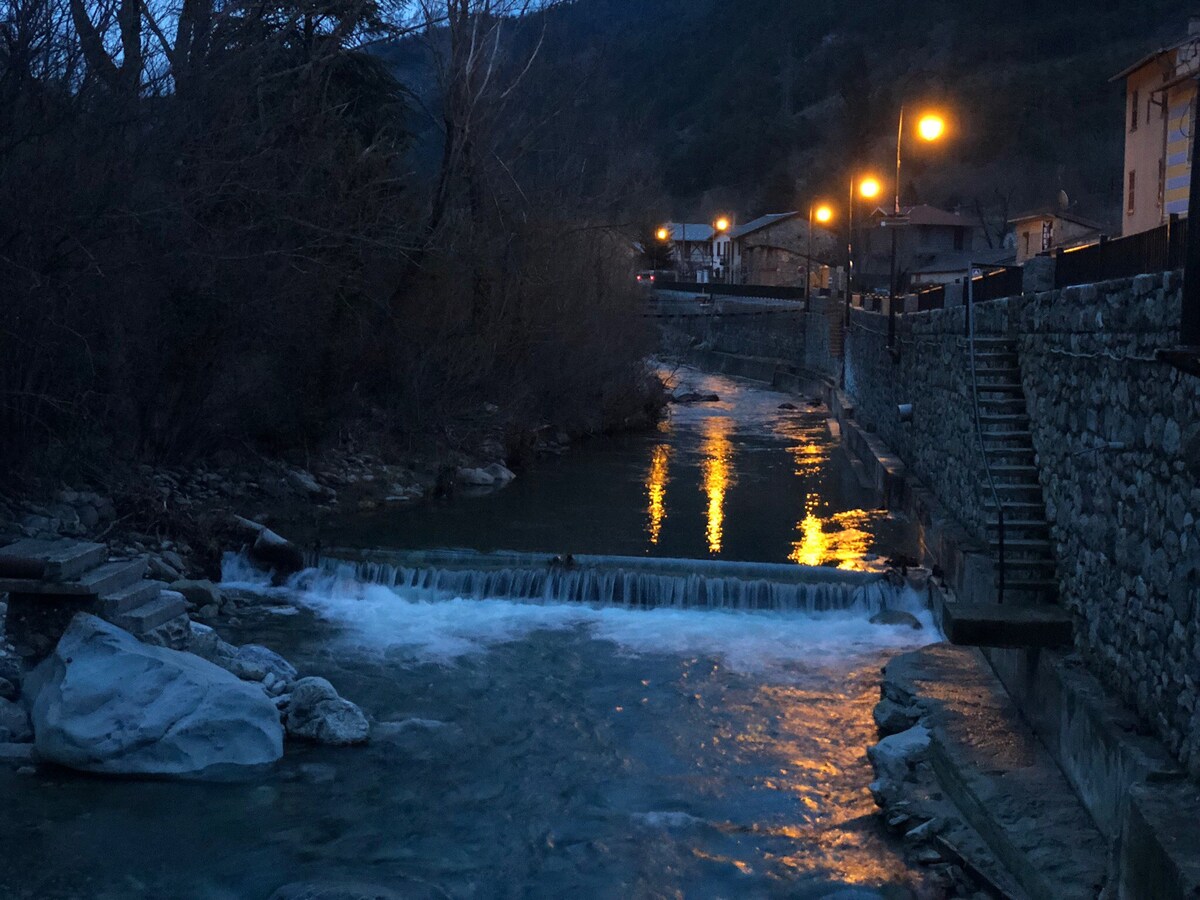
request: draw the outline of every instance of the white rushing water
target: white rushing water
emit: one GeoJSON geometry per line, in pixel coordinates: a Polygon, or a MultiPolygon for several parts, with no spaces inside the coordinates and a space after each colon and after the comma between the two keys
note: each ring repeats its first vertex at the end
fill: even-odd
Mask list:
{"type": "MultiPolygon", "coordinates": [[[[808,669],[883,650],[917,647],[941,639],[929,613],[911,588],[895,588],[879,578],[770,586],[789,595],[794,602],[782,608],[758,609],[750,602],[737,607],[736,579],[708,578],[720,584],[721,599],[711,605],[678,603],[664,606],[568,602],[534,592],[535,599],[495,595],[453,596],[446,586],[456,580],[433,578],[435,590],[408,572],[374,581],[358,578],[358,565],[331,565],[299,574],[279,590],[341,629],[339,642],[365,654],[402,652],[416,662],[451,664],[463,657],[485,653],[492,647],[525,638],[538,631],[581,630],[594,639],[612,642],[627,653],[710,656],[743,673],[785,675],[790,664],[803,663],[808,669]],[[907,626],[872,625],[868,620],[886,598],[886,607],[912,613],[924,626],[919,632],[907,626]]],[[[226,559],[225,583],[263,591],[262,578],[235,556],[226,559]]],[[[503,569],[490,581],[479,572],[458,573],[466,586],[527,583],[503,569]]],[[[673,576],[693,589],[705,592],[704,576],[673,576]]],[[[763,593],[762,584],[750,581],[742,586],[743,599],[763,593]]],[[[654,584],[667,598],[679,599],[684,588],[654,584]]],[[[613,573],[591,572],[590,579],[609,585],[613,573]]],[[[668,579],[640,573],[639,578],[668,579]]]]}

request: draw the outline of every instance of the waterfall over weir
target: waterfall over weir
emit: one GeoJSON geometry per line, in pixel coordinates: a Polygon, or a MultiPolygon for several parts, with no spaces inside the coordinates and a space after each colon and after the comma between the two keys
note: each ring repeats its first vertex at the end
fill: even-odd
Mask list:
{"type": "Polygon", "coordinates": [[[384,586],[425,600],[470,599],[503,599],[539,603],[574,603],[631,608],[666,608],[793,611],[798,614],[853,609],[869,614],[884,608],[900,608],[907,586],[896,586],[877,573],[792,565],[609,556],[578,556],[566,563],[551,555],[457,551],[392,552],[336,550],[311,561],[315,568],[326,574],[384,586]]]}

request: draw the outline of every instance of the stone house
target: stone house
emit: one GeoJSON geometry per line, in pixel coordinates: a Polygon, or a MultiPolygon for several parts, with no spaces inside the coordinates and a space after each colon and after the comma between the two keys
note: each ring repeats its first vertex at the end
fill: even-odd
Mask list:
{"type": "Polygon", "coordinates": [[[667,241],[671,244],[673,258],[678,277],[686,281],[708,281],[713,266],[712,251],[715,228],[710,224],[686,223],[668,223],[664,226],[668,232],[667,241]]]}
{"type": "Polygon", "coordinates": [[[1126,98],[1124,127],[1125,135],[1124,194],[1122,233],[1126,235],[1148,230],[1163,224],[1171,214],[1186,215],[1188,208],[1191,171],[1191,139],[1197,124],[1197,98],[1196,77],[1200,70],[1200,16],[1191,20],[1187,35],[1174,44],[1153,51],[1115,76],[1112,81],[1125,80],[1126,98]]]}
{"type": "Polygon", "coordinates": [[[941,261],[947,254],[968,255],[976,246],[982,231],[980,224],[961,215],[926,205],[918,205],[902,210],[901,224],[895,224],[891,211],[877,208],[868,219],[869,225],[856,235],[855,251],[856,285],[867,291],[887,293],[891,268],[892,228],[896,234],[896,269],[899,286],[904,289],[912,282],[914,273],[946,268],[941,261]]]}
{"type": "Polygon", "coordinates": [[[802,286],[807,272],[812,271],[815,288],[826,284],[828,267],[838,264],[839,241],[833,231],[819,226],[813,228],[811,247],[813,261],[808,260],[809,237],[807,216],[797,211],[764,215],[732,230],[731,236],[733,273],[736,283],[781,286],[802,286]]]}
{"type": "Polygon", "coordinates": [[[1101,224],[1067,211],[1055,210],[1038,210],[1010,219],[1009,224],[1013,227],[1016,240],[1016,264],[1023,264],[1026,260],[1043,252],[1061,248],[1067,249],[1094,243],[1099,240],[1105,229],[1101,224]]]}

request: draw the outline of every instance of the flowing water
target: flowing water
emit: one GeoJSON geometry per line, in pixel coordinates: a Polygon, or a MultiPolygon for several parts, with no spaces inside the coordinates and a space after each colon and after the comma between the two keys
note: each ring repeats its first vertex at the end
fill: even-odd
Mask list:
{"type": "Polygon", "coordinates": [[[820,412],[777,410],[786,398],[745,384],[686,374],[724,398],[715,407],[680,409],[659,433],[573,454],[528,474],[500,495],[340,522],[338,542],[358,549],[331,552],[286,587],[270,588],[231,557],[226,578],[266,603],[226,637],[271,646],[361,704],[375,722],[370,746],[345,750],[294,746],[274,773],[248,784],[210,785],[108,781],[55,772],[24,776],[1,769],[0,897],[266,898],[282,882],[321,878],[420,888],[450,897],[904,897],[916,881],[876,824],[864,747],[875,739],[869,711],[878,696],[878,668],[892,654],[936,638],[916,596],[880,581],[875,555],[911,551],[912,528],[877,511],[825,431],[820,412]],[[884,606],[910,609],[926,622],[924,631],[869,625],[869,613],[884,606]],[[575,558],[553,564],[549,556],[566,551],[575,558]]]}

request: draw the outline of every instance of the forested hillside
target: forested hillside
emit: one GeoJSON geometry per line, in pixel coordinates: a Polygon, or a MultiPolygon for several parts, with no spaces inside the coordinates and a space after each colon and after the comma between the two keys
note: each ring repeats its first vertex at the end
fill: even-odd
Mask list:
{"type": "MultiPolygon", "coordinates": [[[[523,83],[527,110],[540,109],[546,116],[525,157],[531,165],[547,150],[570,144],[601,195],[615,169],[642,166],[639,196],[609,196],[614,211],[633,213],[657,207],[665,212],[703,214],[726,206],[747,215],[793,207],[809,196],[839,191],[852,165],[890,171],[899,105],[935,104],[953,116],[953,138],[933,152],[914,150],[902,187],[908,199],[985,209],[994,222],[1066,191],[1082,212],[1114,220],[1120,215],[1122,88],[1108,79],[1142,54],[1185,32],[1188,16],[1200,6],[1171,0],[1095,0],[1082,4],[1027,0],[1001,5],[974,0],[808,0],[737,0],[576,0],[551,14],[535,65],[523,83]]],[[[530,20],[525,42],[532,48],[543,27],[530,20]]]]}

